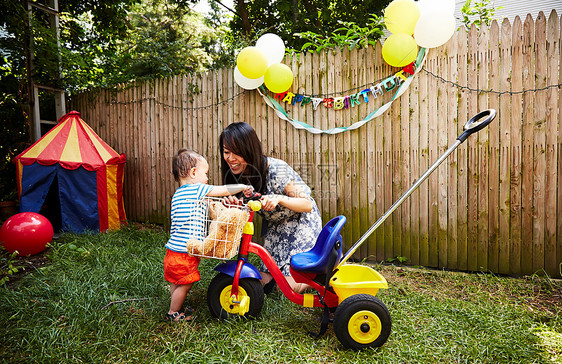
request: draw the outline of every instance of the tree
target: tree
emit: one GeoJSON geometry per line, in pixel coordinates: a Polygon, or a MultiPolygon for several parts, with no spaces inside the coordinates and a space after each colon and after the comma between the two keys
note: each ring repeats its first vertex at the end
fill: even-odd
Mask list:
{"type": "Polygon", "coordinates": [[[256,0],[248,2],[237,0],[236,5],[237,17],[231,22],[231,28],[235,36],[245,39],[249,43],[260,35],[267,32],[275,33],[284,39],[287,47],[299,50],[308,40],[297,35],[309,32],[317,33],[320,37],[329,37],[344,24],[352,23],[359,27],[365,27],[370,23],[373,15],[379,16],[391,0],[320,0],[316,1],[306,0],[256,0]]]}

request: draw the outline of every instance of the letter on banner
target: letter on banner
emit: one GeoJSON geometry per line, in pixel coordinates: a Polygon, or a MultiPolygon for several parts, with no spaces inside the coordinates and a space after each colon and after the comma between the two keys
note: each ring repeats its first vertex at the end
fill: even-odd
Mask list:
{"type": "Polygon", "coordinates": [[[398,78],[404,81],[408,80],[406,79],[408,78],[404,75],[404,71],[402,70],[395,74],[395,75],[397,78],[398,80],[398,78]]]}
{"type": "Polygon", "coordinates": [[[381,83],[378,83],[370,88],[370,89],[375,99],[378,95],[377,94],[383,95],[383,92],[381,83]]]}
{"type": "Polygon", "coordinates": [[[294,104],[300,102],[303,100],[304,96],[300,94],[296,94],[294,98],[293,99],[292,105],[296,105],[294,104]]]}
{"type": "Polygon", "coordinates": [[[281,101],[282,103],[283,98],[286,96],[287,92],[286,90],[286,92],[275,94],[274,99],[278,99],[280,103],[281,101]]]}
{"type": "Polygon", "coordinates": [[[365,103],[368,103],[369,102],[368,95],[368,93],[372,90],[368,89],[366,89],[360,92],[360,93],[364,98],[365,103]]]}
{"type": "Polygon", "coordinates": [[[344,97],[336,97],[335,99],[334,97],[334,102],[333,106],[334,110],[339,110],[343,109],[344,105],[344,97]]]}
{"type": "Polygon", "coordinates": [[[359,93],[351,95],[350,96],[350,103],[353,108],[355,105],[355,104],[359,105],[360,103],[359,98],[360,94],[359,93]]]}
{"type": "Polygon", "coordinates": [[[318,106],[323,100],[323,98],[312,98],[312,102],[314,110],[316,110],[318,106]]]}
{"type": "Polygon", "coordinates": [[[291,103],[293,98],[295,95],[295,94],[291,92],[287,92],[287,94],[283,99],[282,101],[285,102],[291,103]]]}
{"type": "Polygon", "coordinates": [[[382,81],[382,83],[386,91],[389,91],[393,89],[396,85],[394,76],[391,76],[386,79],[382,81]]]}

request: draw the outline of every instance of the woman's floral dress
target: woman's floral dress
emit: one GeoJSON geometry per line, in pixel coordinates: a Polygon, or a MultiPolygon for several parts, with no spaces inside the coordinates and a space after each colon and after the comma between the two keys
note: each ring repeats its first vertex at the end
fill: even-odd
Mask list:
{"type": "MultiPolygon", "coordinates": [[[[321,216],[314,200],[311,196],[311,190],[297,173],[284,161],[268,157],[268,171],[265,194],[286,195],[284,189],[290,182],[302,186],[305,196],[311,200],[313,207],[311,212],[298,213],[278,205],[273,211],[259,211],[263,218],[262,234],[264,238],[264,246],[270,253],[284,275],[289,275],[290,257],[295,254],[309,250],[313,247],[322,228],[321,216]]],[[[263,263],[259,270],[267,271],[263,263]]]]}

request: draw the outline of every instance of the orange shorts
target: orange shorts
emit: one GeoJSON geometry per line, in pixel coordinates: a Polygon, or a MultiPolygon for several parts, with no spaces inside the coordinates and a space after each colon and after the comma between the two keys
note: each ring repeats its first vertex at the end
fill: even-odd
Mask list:
{"type": "Polygon", "coordinates": [[[192,256],[186,253],[179,253],[168,249],[164,261],[164,276],[166,281],[178,285],[183,285],[196,282],[200,280],[200,275],[198,270],[198,266],[201,258],[192,256]]]}

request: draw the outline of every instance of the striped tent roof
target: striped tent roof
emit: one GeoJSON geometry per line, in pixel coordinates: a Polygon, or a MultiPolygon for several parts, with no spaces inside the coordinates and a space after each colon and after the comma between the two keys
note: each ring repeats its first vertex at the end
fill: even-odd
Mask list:
{"type": "Polygon", "coordinates": [[[59,123],[45,135],[15,158],[20,160],[22,164],[29,165],[35,162],[44,165],[50,165],[58,163],[66,169],[76,169],[81,166],[90,171],[94,171],[108,164],[114,164],[123,163],[124,155],[121,156],[98,136],[89,125],[86,124],[80,117],[80,113],[76,111],[71,111],[59,119],[59,123]]]}

